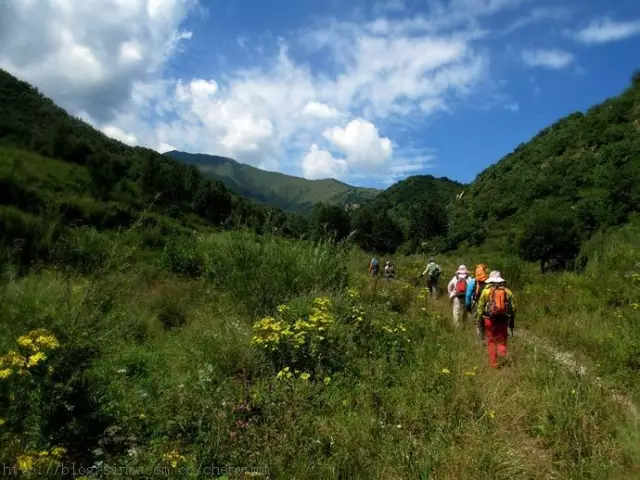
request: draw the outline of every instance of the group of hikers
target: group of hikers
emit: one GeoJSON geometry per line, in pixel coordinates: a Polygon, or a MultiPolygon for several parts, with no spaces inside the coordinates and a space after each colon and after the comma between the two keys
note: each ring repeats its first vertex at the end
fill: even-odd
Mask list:
{"type": "MultiPolygon", "coordinates": [[[[447,285],[447,291],[451,302],[453,323],[457,327],[465,324],[469,315],[474,318],[476,333],[478,343],[486,342],[490,366],[497,369],[507,358],[507,338],[510,332],[513,337],[515,322],[515,310],[512,290],[506,287],[506,282],[498,270],[490,271],[486,264],[477,264],[472,275],[465,265],[460,265],[447,285]]],[[[442,274],[441,268],[432,257],[420,277],[426,277],[427,288],[432,298],[436,299],[438,295],[438,283],[442,274]]],[[[395,270],[388,260],[385,267],[385,278],[395,278],[395,270]]],[[[378,274],[378,264],[375,258],[371,261],[369,268],[370,273],[374,276],[378,274]]]]}
{"type": "MultiPolygon", "coordinates": [[[[384,270],[383,274],[383,278],[388,279],[386,280],[391,280],[395,279],[395,268],[390,261],[386,261],[384,270]]],[[[378,276],[379,270],[379,264],[376,258],[373,258],[370,263],[369,268],[369,273],[374,277],[378,276]]]]}

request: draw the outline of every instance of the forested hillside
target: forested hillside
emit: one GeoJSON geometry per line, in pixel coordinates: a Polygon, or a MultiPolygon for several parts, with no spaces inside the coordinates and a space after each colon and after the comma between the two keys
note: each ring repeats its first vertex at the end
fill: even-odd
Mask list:
{"type": "Polygon", "coordinates": [[[490,249],[517,250],[524,259],[541,261],[542,266],[564,266],[576,256],[582,243],[597,229],[623,223],[640,208],[640,74],[635,74],[630,87],[619,96],[607,100],[583,113],[578,112],[560,120],[539,133],[528,143],[521,145],[497,163],[480,173],[450,210],[449,248],[487,243],[490,249]]]}
{"type": "Polygon", "coordinates": [[[264,204],[278,207],[286,211],[304,213],[310,213],[314,205],[319,202],[344,206],[350,204],[361,204],[375,197],[379,190],[351,186],[333,179],[311,180],[275,172],[266,171],[240,163],[232,159],[213,155],[193,154],[177,151],[173,151],[165,154],[187,164],[195,165],[206,177],[223,182],[229,189],[247,198],[264,204]]]}
{"type": "Polygon", "coordinates": [[[103,229],[129,227],[140,221],[147,233],[161,237],[185,230],[201,228],[229,228],[246,227],[258,232],[274,230],[296,238],[308,232],[308,222],[297,215],[288,215],[276,208],[253,203],[231,192],[221,182],[205,179],[195,166],[175,161],[149,149],[129,146],[106,136],[86,123],[69,115],[31,86],[0,70],[0,198],[1,243],[4,252],[14,252],[16,241],[20,244],[20,258],[26,262],[49,256],[51,247],[67,227],[87,225],[103,229]]]}
{"type": "Polygon", "coordinates": [[[402,237],[405,253],[413,252],[419,249],[426,251],[444,250],[446,244],[444,240],[448,232],[447,217],[447,209],[464,187],[463,185],[447,178],[437,178],[430,175],[419,175],[410,177],[391,186],[353,215],[354,228],[366,231],[372,219],[381,225],[371,230],[383,231],[386,238],[402,237]]]}

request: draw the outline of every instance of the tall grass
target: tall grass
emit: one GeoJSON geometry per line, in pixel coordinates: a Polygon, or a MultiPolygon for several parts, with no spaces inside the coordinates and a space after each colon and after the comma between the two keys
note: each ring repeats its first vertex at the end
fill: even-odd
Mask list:
{"type": "MultiPolygon", "coordinates": [[[[240,232],[173,238],[160,254],[145,250],[142,234],[136,229],[110,237],[83,229],[63,250],[69,269],[43,269],[22,277],[5,276],[0,286],[0,356],[15,348],[18,337],[41,327],[53,333],[60,343],[36,371],[0,380],[0,463],[44,465],[40,452],[65,447],[64,462],[100,467],[109,478],[130,478],[132,470],[114,473],[113,467],[137,469],[162,466],[180,478],[179,467],[231,466],[262,467],[262,478],[619,478],[632,473],[637,454],[633,425],[601,386],[568,372],[517,337],[510,345],[516,366],[496,372],[487,368],[486,352],[473,341],[473,329],[453,329],[446,300],[434,302],[413,282],[424,268],[424,258],[395,258],[399,281],[372,280],[366,274],[369,256],[333,243],[292,242],[240,232]],[[302,347],[297,349],[287,331],[304,333],[302,347]],[[255,336],[275,334],[267,344],[254,341],[255,336]],[[260,324],[261,316],[274,319],[260,324]]],[[[546,334],[557,330],[534,327],[544,317],[563,323],[535,302],[538,281],[527,265],[496,261],[508,280],[517,267],[524,275],[516,291],[522,307],[522,322],[546,334]]],[[[470,259],[440,258],[447,277],[463,260],[472,265],[470,259]]],[[[552,276],[543,284],[579,282],[582,276],[552,276]]],[[[586,284],[574,283],[572,289],[587,290],[586,284]]],[[[558,304],[548,301],[552,313],[558,304]]]]}

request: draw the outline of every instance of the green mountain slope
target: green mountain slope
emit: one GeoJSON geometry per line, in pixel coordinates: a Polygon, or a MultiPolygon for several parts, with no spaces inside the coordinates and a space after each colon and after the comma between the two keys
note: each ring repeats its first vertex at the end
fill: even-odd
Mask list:
{"type": "Polygon", "coordinates": [[[206,227],[227,228],[245,226],[257,231],[277,231],[297,238],[306,231],[305,221],[274,208],[252,202],[228,190],[221,182],[205,178],[195,166],[185,164],[146,148],[128,146],[101,133],[88,124],[70,115],[30,85],[0,69],[0,253],[14,249],[13,245],[22,243],[21,251],[26,262],[45,256],[56,237],[67,227],[84,226],[106,229],[134,228],[155,229],[162,235],[185,229],[189,231],[206,227]]]}
{"type": "Polygon", "coordinates": [[[545,251],[544,243],[551,243],[568,229],[575,229],[579,242],[587,238],[597,229],[625,222],[631,212],[637,211],[640,204],[640,74],[636,74],[630,87],[618,96],[607,100],[583,113],[574,113],[543,130],[527,143],[519,146],[496,164],[481,172],[451,210],[450,240],[453,247],[463,244],[479,245],[489,240],[492,246],[503,250],[514,249],[523,237],[540,233],[539,253],[545,251]]]}
{"type": "Polygon", "coordinates": [[[379,190],[351,186],[333,179],[311,180],[275,172],[265,171],[224,157],[200,154],[193,154],[177,151],[173,151],[165,154],[187,164],[196,165],[200,171],[209,178],[222,181],[228,188],[250,199],[266,204],[276,206],[287,211],[309,213],[316,202],[322,202],[339,205],[356,204],[361,204],[375,197],[379,190]]]}

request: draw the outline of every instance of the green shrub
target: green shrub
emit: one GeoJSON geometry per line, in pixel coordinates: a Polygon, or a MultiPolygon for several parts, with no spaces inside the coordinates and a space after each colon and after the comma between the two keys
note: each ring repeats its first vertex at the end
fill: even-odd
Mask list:
{"type": "Polygon", "coordinates": [[[53,245],[62,232],[62,227],[58,221],[25,213],[15,207],[7,206],[0,206],[0,241],[3,245],[11,261],[23,265],[29,265],[47,258],[53,245]]]}
{"type": "Polygon", "coordinates": [[[180,327],[185,325],[187,321],[187,314],[184,307],[180,302],[181,299],[175,297],[163,296],[156,308],[157,312],[157,318],[167,329],[172,328],[180,327]]]}
{"type": "Polygon", "coordinates": [[[68,230],[62,238],[57,243],[54,248],[53,259],[55,263],[73,268],[82,273],[89,274],[97,271],[105,266],[113,244],[108,234],[99,232],[93,227],[84,226],[82,227],[68,230]]]}
{"type": "Polygon", "coordinates": [[[201,253],[198,249],[198,245],[194,238],[186,238],[174,239],[166,244],[161,255],[160,260],[161,265],[170,272],[180,275],[190,277],[198,277],[203,273],[204,263],[204,259],[201,253]]]}

